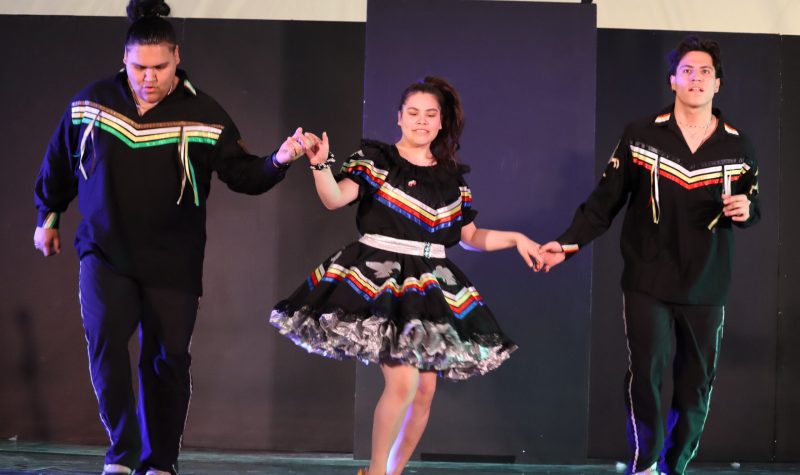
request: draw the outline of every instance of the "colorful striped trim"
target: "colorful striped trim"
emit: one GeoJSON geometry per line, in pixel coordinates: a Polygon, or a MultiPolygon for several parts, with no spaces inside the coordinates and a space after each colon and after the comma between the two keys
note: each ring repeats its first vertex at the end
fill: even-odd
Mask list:
{"type": "Polygon", "coordinates": [[[454,295],[442,290],[443,293],[448,304],[458,319],[462,319],[475,308],[483,305],[483,300],[474,287],[466,287],[461,289],[458,293],[454,295]]]}
{"type": "MultiPolygon", "coordinates": [[[[373,161],[360,158],[353,158],[343,164],[341,172],[350,174],[362,177],[372,186],[379,189],[383,184],[388,176],[388,171],[376,167],[373,161]]],[[[363,153],[359,151],[357,154],[363,153]]]]}
{"type": "Polygon", "coordinates": [[[471,204],[471,194],[467,191],[462,190],[458,199],[447,206],[436,209],[430,207],[424,203],[408,195],[403,191],[385,182],[376,195],[376,200],[408,218],[428,231],[432,233],[445,228],[451,227],[454,223],[462,220],[462,196],[466,196],[471,204]]]}
{"type": "MultiPolygon", "coordinates": [[[[658,175],[669,179],[687,189],[691,189],[714,184],[721,184],[724,178],[723,165],[717,165],[694,170],[690,170],[671,160],[638,146],[631,145],[630,149],[633,157],[633,162],[651,171],[658,160],[658,175]]],[[[750,167],[745,163],[725,165],[732,181],[737,181],[750,167]]]]}
{"type": "Polygon", "coordinates": [[[462,202],[464,207],[471,207],[472,203],[472,194],[470,189],[466,186],[461,186],[459,188],[461,195],[462,202]]]}
{"type": "Polygon", "coordinates": [[[324,266],[320,265],[315,269],[308,278],[307,282],[309,286],[309,290],[313,290],[314,287],[318,284],[325,274],[325,270],[324,266]]]}
{"type": "Polygon", "coordinates": [[[60,218],[60,214],[56,212],[50,212],[46,214],[46,215],[41,226],[42,228],[47,229],[54,229],[58,228],[60,218]]]}
{"type": "Polygon", "coordinates": [[[738,130],[726,123],[724,123],[724,128],[727,133],[738,136],[740,135],[738,131],[738,130]]]}
{"type": "Polygon", "coordinates": [[[665,113],[660,115],[655,118],[654,123],[659,124],[661,124],[669,121],[671,117],[671,113],[665,113]]]}
{"type": "Polygon", "coordinates": [[[570,254],[577,253],[581,247],[577,244],[561,244],[562,249],[565,254],[570,254]]]}
{"type": "Polygon", "coordinates": [[[197,95],[197,91],[188,79],[184,79],[183,84],[184,86],[191,94],[195,96],[197,95]]]}
{"type": "Polygon", "coordinates": [[[377,189],[376,200],[409,219],[431,233],[450,227],[455,223],[462,220],[462,207],[470,207],[472,202],[472,195],[470,189],[464,185],[459,188],[460,196],[453,202],[440,208],[433,208],[386,182],[389,172],[375,166],[374,161],[360,158],[360,152],[342,166],[342,172],[362,177],[371,186],[377,189]]]}
{"type": "Polygon", "coordinates": [[[424,295],[431,289],[437,289],[441,291],[457,319],[463,319],[475,308],[483,305],[483,299],[474,287],[464,287],[456,294],[449,293],[441,288],[436,277],[431,273],[424,273],[419,278],[409,277],[404,280],[402,286],[393,278],[389,278],[379,285],[367,278],[358,268],[354,267],[347,269],[337,264],[332,264],[325,270],[323,266],[317,267],[307,280],[311,290],[321,281],[330,282],[345,282],[357,293],[367,301],[373,301],[385,294],[390,294],[395,298],[399,298],[410,292],[424,295]]]}
{"type": "Polygon", "coordinates": [[[110,133],[132,148],[150,147],[176,143],[180,143],[182,128],[189,142],[204,143],[214,146],[216,144],[224,128],[220,125],[195,122],[171,122],[147,124],[142,124],[135,122],[113,110],[98,104],[88,101],[77,101],[72,103],[72,121],[74,125],[89,124],[94,120],[100,129],[110,133]]]}

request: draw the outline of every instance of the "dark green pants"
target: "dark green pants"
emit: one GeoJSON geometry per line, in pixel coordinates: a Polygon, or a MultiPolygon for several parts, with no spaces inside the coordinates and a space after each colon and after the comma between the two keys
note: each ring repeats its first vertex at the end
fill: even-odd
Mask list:
{"type": "Polygon", "coordinates": [[[681,305],[666,303],[641,293],[626,291],[624,295],[624,310],[625,328],[630,360],[624,387],[628,418],[627,425],[630,454],[628,474],[645,470],[657,462],[660,471],[670,475],[683,475],[689,462],[696,454],[707,417],[723,330],[724,318],[724,306],[681,305]],[[673,362],[673,393],[665,428],[661,399],[662,377],[670,362],[673,340],[675,344],[675,354],[673,362]]]}

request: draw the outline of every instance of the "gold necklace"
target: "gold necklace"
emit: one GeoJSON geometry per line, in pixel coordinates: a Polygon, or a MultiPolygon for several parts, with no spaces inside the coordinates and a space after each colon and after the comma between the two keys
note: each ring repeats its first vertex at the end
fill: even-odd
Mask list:
{"type": "Polygon", "coordinates": [[[678,121],[679,126],[689,128],[698,128],[703,127],[701,134],[700,131],[692,132],[686,131],[686,134],[691,136],[696,139],[697,137],[705,138],[705,137],[714,117],[713,113],[705,125],[706,126],[698,125],[700,124],[695,125],[683,123],[678,121]]]}

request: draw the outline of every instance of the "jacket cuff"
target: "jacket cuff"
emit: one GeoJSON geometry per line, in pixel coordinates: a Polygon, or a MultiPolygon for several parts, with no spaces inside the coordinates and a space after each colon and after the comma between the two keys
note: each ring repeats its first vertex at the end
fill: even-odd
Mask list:
{"type": "Polygon", "coordinates": [[[52,211],[39,211],[37,221],[37,226],[46,229],[58,229],[59,225],[60,217],[60,213],[52,211]]]}
{"type": "Polygon", "coordinates": [[[266,158],[265,162],[265,168],[267,169],[283,171],[287,170],[291,166],[291,162],[284,164],[279,163],[276,158],[277,150],[276,150],[266,158]]]}
{"type": "Polygon", "coordinates": [[[570,258],[576,254],[580,250],[580,246],[575,243],[565,243],[559,241],[561,245],[562,249],[565,254],[565,260],[570,258]]]}

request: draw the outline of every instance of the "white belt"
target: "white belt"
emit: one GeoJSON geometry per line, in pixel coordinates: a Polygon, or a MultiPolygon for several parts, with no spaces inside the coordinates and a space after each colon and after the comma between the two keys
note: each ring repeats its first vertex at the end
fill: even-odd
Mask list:
{"type": "Polygon", "coordinates": [[[419,256],[427,258],[445,258],[445,247],[440,244],[399,239],[377,234],[365,234],[358,241],[371,247],[397,253],[411,255],[419,256]]]}

